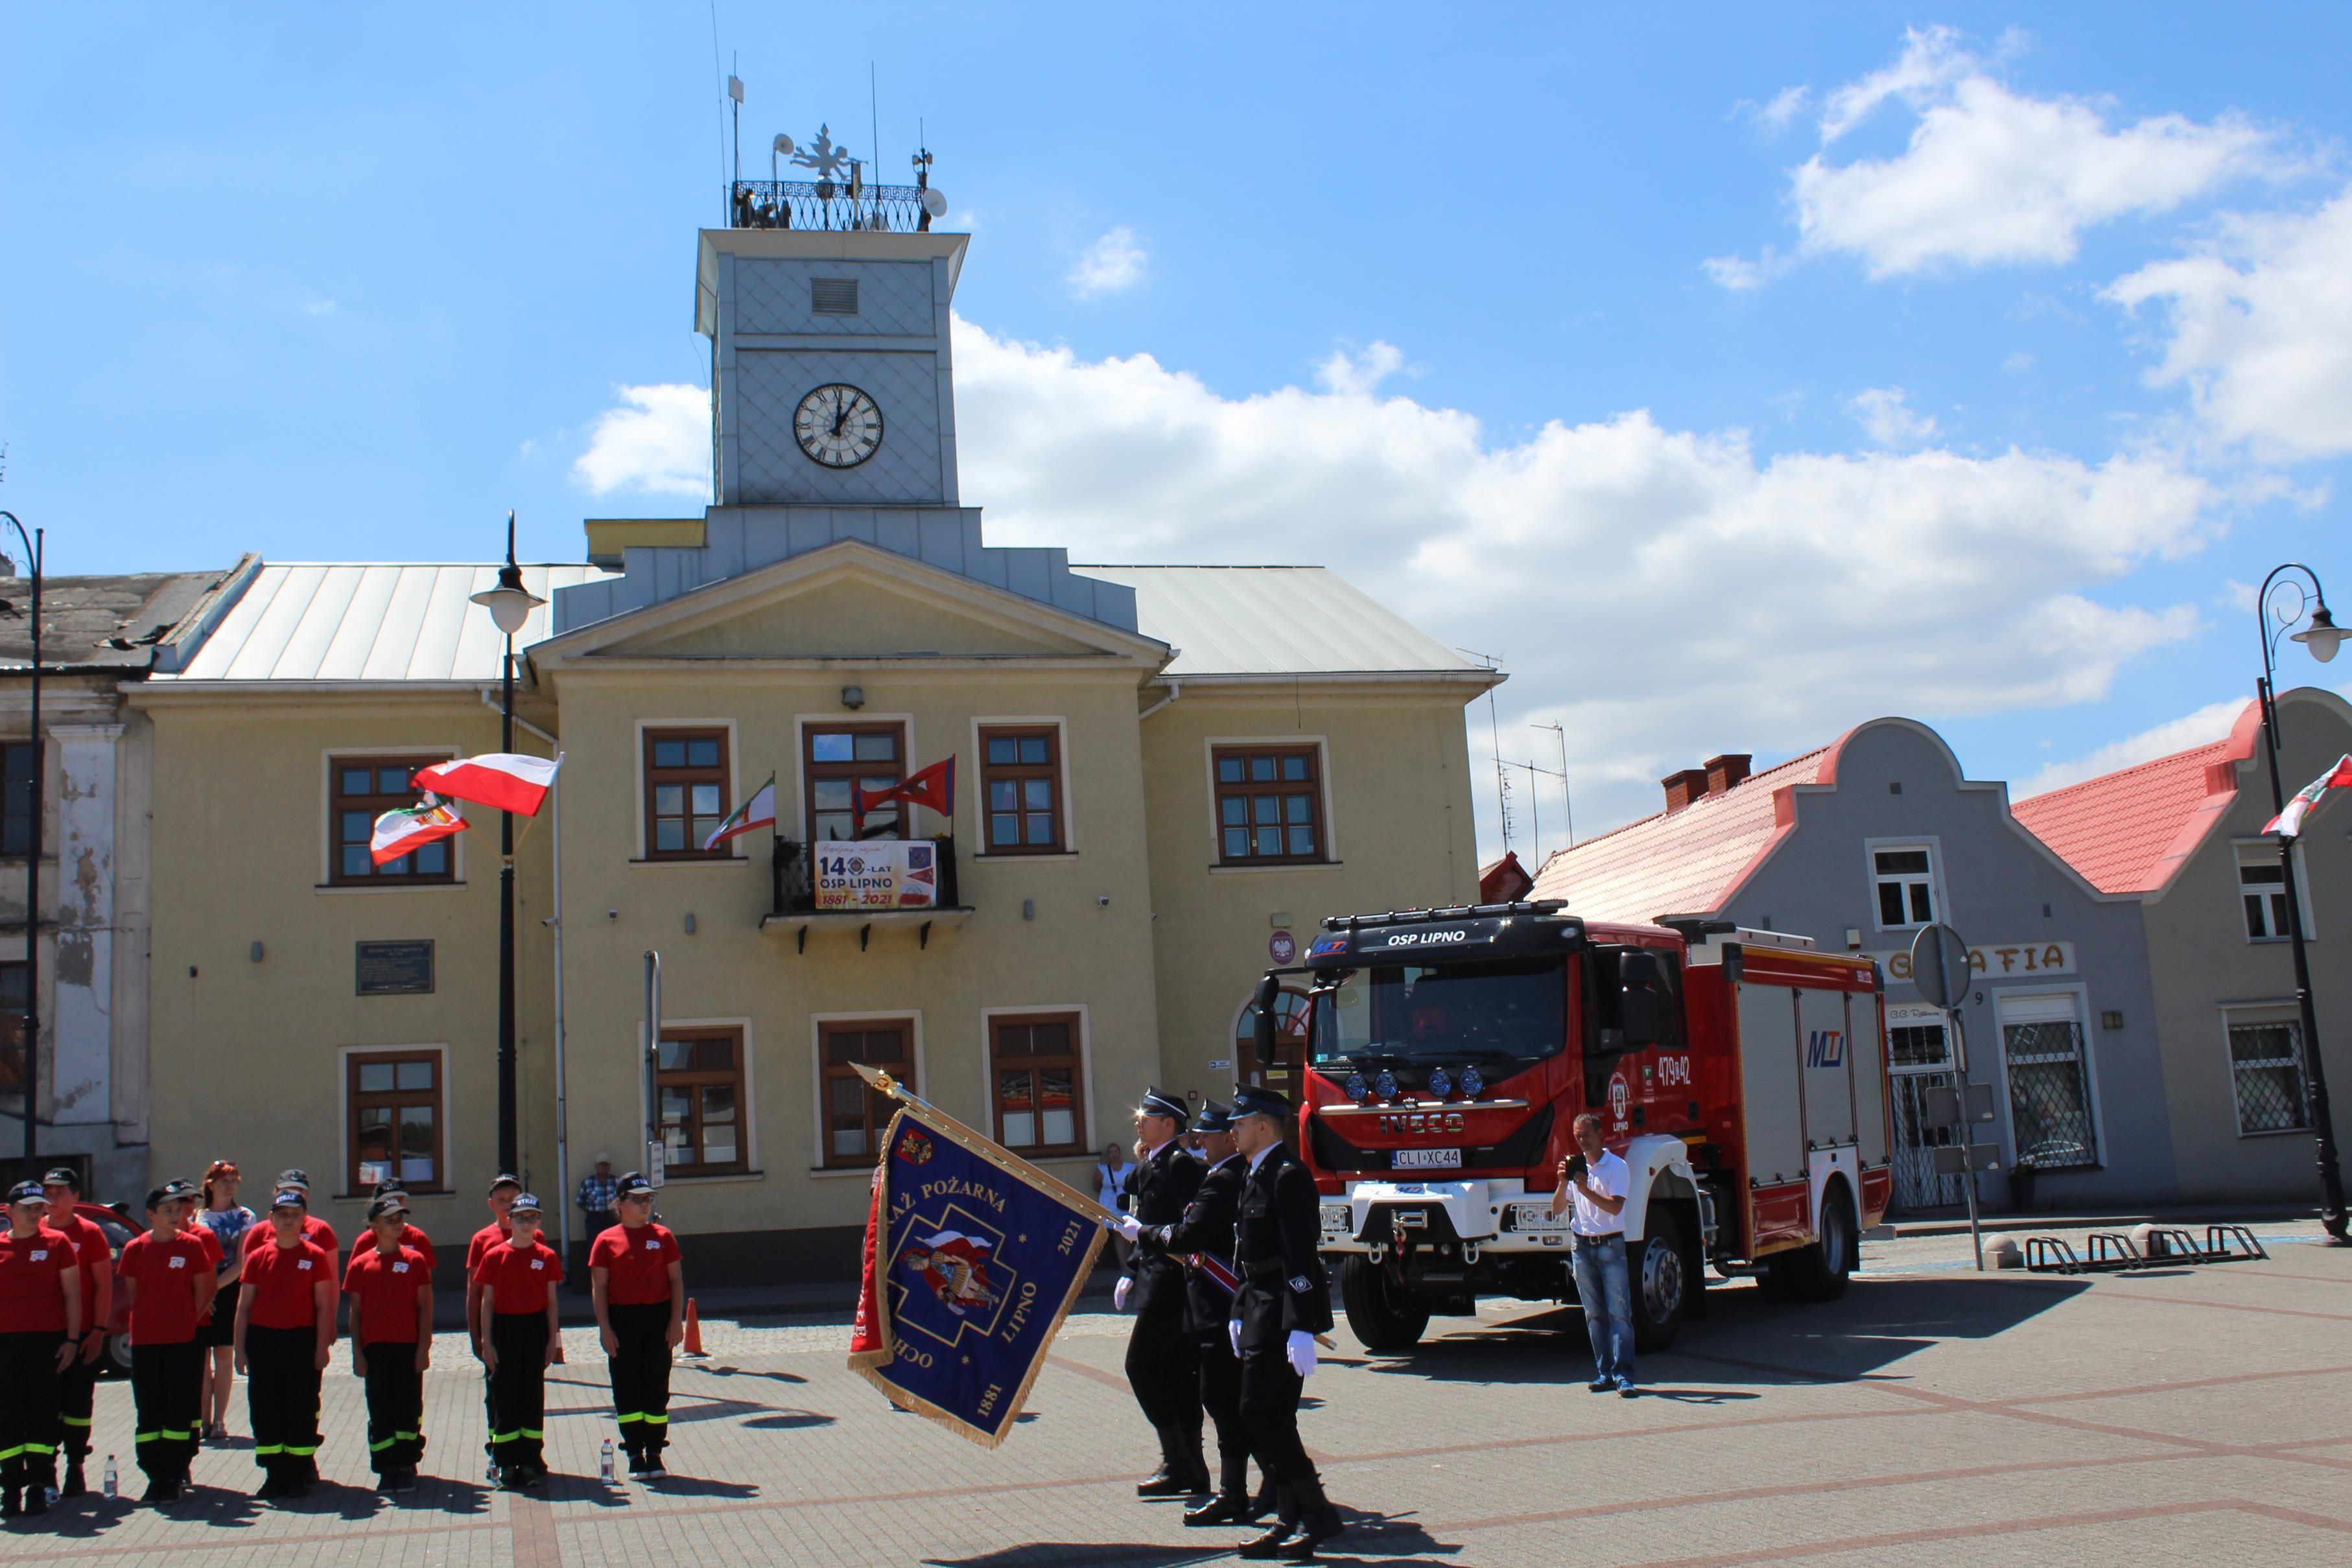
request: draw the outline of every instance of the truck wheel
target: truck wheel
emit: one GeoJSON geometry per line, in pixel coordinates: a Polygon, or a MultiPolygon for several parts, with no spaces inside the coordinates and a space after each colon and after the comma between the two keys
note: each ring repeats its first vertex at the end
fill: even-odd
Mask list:
{"type": "Polygon", "coordinates": [[[116,1377],[129,1377],[132,1362],[131,1336],[128,1332],[109,1336],[99,1364],[101,1374],[116,1377]]]}
{"type": "Polygon", "coordinates": [[[1679,1226],[1670,1207],[1654,1204],[1647,1210],[1644,1237],[1637,1257],[1629,1258],[1629,1281],[1637,1351],[1643,1354],[1662,1351],[1673,1343],[1687,1309],[1693,1283],[1679,1226]]]}
{"type": "Polygon", "coordinates": [[[1832,1180],[1824,1193],[1820,1239],[1813,1244],[1773,1258],[1767,1281],[1774,1296],[1789,1300],[1824,1301],[1842,1297],[1856,1260],[1859,1229],[1850,1193],[1843,1180],[1832,1180]]]}
{"type": "Polygon", "coordinates": [[[1384,1268],[1360,1255],[1349,1255],[1342,1263],[1340,1280],[1343,1308],[1350,1330],[1369,1351],[1385,1354],[1406,1351],[1418,1342],[1425,1331],[1430,1314],[1427,1304],[1394,1283],[1384,1268]]]}

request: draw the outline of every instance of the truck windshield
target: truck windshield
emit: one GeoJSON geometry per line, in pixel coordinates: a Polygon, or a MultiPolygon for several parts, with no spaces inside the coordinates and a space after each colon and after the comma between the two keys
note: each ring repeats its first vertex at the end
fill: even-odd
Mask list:
{"type": "Polygon", "coordinates": [[[1526,958],[1455,964],[1382,966],[1345,973],[1335,985],[1315,991],[1312,1056],[1316,1064],[1359,1066],[1494,1061],[1533,1062],[1563,1050],[1565,1021],[1564,958],[1558,955],[1526,958]]]}

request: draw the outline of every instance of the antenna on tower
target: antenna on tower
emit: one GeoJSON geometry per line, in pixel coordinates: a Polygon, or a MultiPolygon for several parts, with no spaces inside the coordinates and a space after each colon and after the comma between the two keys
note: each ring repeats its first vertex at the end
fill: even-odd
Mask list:
{"type": "Polygon", "coordinates": [[[735,68],[740,59],[739,55],[730,57],[730,70],[727,79],[726,91],[732,103],[733,135],[733,162],[732,181],[740,185],[740,110],[745,99],[745,88],[735,68]]]}

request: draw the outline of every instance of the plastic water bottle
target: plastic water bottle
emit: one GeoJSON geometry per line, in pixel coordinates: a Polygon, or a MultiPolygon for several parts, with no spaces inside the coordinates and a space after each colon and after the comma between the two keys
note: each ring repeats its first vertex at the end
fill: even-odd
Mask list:
{"type": "Polygon", "coordinates": [[[109,1454],[106,1459],[102,1480],[103,1497],[110,1500],[118,1499],[118,1471],[115,1455],[109,1454]]]}
{"type": "Polygon", "coordinates": [[[603,1441],[600,1456],[600,1477],[605,1482],[612,1482],[614,1479],[614,1446],[612,1438],[608,1437],[603,1441]]]}

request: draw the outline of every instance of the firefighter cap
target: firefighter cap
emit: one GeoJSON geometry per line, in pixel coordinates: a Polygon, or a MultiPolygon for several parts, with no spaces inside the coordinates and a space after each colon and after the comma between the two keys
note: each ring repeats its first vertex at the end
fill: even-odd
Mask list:
{"type": "Polygon", "coordinates": [[[16,1184],[9,1189],[7,1203],[12,1206],[27,1203],[47,1203],[41,1184],[31,1181],[24,1181],[16,1184]]]}
{"type": "Polygon", "coordinates": [[[631,1171],[617,1178],[615,1193],[617,1197],[653,1196],[656,1190],[650,1180],[640,1172],[631,1171]]]}
{"type": "Polygon", "coordinates": [[[500,1174],[490,1183],[488,1192],[489,1196],[495,1196],[501,1188],[511,1187],[519,1191],[523,1187],[519,1178],[509,1174],[500,1174]]]}
{"type": "Polygon", "coordinates": [[[535,1195],[525,1192],[518,1195],[510,1207],[509,1214],[539,1214],[542,1212],[541,1202],[535,1195]]]}
{"type": "Polygon", "coordinates": [[[370,1221],[394,1215],[405,1215],[410,1212],[403,1191],[395,1189],[376,1196],[369,1207],[368,1217],[370,1221]]]}
{"type": "Polygon", "coordinates": [[[59,1166],[47,1172],[40,1179],[41,1185],[68,1186],[79,1194],[82,1189],[82,1184],[78,1172],[71,1166],[59,1166]]]}
{"type": "Polygon", "coordinates": [[[1200,1113],[1194,1123],[1194,1130],[1203,1134],[1229,1134],[1234,1125],[1234,1113],[1230,1109],[1213,1101],[1205,1101],[1200,1113]]]}
{"type": "Polygon", "coordinates": [[[282,1208],[298,1208],[307,1210],[308,1204],[307,1196],[301,1189],[289,1186],[278,1191],[274,1195],[271,1206],[273,1210],[282,1208]]]}
{"type": "Polygon", "coordinates": [[[290,1167],[278,1173],[275,1185],[278,1188],[295,1188],[307,1192],[311,1185],[306,1171],[297,1167],[290,1167]]]}
{"type": "Polygon", "coordinates": [[[1146,1090],[1137,1107],[1138,1113],[1172,1118],[1181,1132],[1190,1119],[1190,1110],[1182,1099],[1168,1094],[1154,1087],[1146,1090]]]}
{"type": "Polygon", "coordinates": [[[182,1198],[194,1198],[197,1196],[195,1186],[186,1181],[175,1179],[164,1183],[151,1190],[145,1200],[145,1208],[151,1212],[158,1208],[166,1201],[182,1198]]]}
{"type": "Polygon", "coordinates": [[[1288,1100],[1276,1091],[1255,1085],[1236,1085],[1231,1116],[1235,1120],[1251,1114],[1264,1115],[1286,1124],[1295,1117],[1294,1110],[1288,1100]]]}

